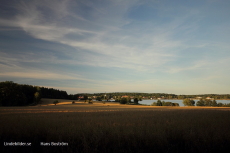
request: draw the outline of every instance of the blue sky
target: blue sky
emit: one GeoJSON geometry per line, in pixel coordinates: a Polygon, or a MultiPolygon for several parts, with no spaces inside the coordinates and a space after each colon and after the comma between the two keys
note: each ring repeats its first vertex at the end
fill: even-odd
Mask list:
{"type": "Polygon", "coordinates": [[[141,92],[187,94],[205,94],[209,93],[224,94],[229,94],[230,80],[230,7],[230,0],[224,0],[115,0],[11,0],[0,3],[0,81],[13,81],[17,83],[43,86],[65,90],[70,94],[86,92],[90,93],[105,92],[141,92]]]}

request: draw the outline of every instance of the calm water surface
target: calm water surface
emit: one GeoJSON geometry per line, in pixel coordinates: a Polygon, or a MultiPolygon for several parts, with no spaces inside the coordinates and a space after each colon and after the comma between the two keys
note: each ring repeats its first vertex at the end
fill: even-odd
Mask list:
{"type": "MultiPolygon", "coordinates": [[[[184,106],[183,102],[182,104],[183,100],[171,100],[163,99],[165,100],[160,100],[162,101],[176,103],[178,103],[180,107],[184,107],[184,106]]],[[[143,104],[150,105],[154,102],[157,102],[157,100],[141,100],[143,101],[139,101],[138,103],[143,104]]],[[[224,103],[229,104],[230,102],[230,100],[216,100],[218,104],[220,102],[224,104],[226,104],[224,103]]],[[[195,102],[195,106],[196,104],[196,102],[199,100],[194,100],[195,102]]]]}

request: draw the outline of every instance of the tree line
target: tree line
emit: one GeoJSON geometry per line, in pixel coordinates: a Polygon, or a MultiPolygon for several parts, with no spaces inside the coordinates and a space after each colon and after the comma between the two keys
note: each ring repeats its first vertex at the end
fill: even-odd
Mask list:
{"type": "MultiPolygon", "coordinates": [[[[216,103],[218,102],[214,99],[215,100],[205,99],[200,99],[200,100],[196,102],[196,106],[200,106],[215,107],[230,107],[230,104],[224,104],[220,102],[216,103]]],[[[184,99],[183,102],[184,105],[187,106],[195,106],[195,101],[190,99],[184,99]]]]}
{"type": "Polygon", "coordinates": [[[124,95],[132,97],[141,97],[145,99],[159,99],[157,98],[166,99],[188,99],[186,98],[192,99],[196,99],[198,97],[204,99],[208,97],[218,100],[219,99],[230,99],[230,94],[205,94],[187,95],[180,95],[164,93],[146,93],[128,92],[111,92],[107,93],[103,92],[105,93],[79,93],[76,95],[78,95],[82,96],[85,95],[89,97],[96,96],[104,97],[105,94],[108,98],[109,97],[116,99],[116,97],[120,96],[124,96],[124,95]]]}
{"type": "Polygon", "coordinates": [[[139,95],[139,97],[137,96],[133,98],[133,101],[131,101],[131,97],[130,96],[126,97],[124,97],[118,96],[115,100],[115,102],[119,102],[121,104],[137,104],[135,105],[140,104],[137,102],[142,101],[142,99],[139,95]]]}
{"type": "Polygon", "coordinates": [[[150,105],[153,106],[179,106],[179,104],[177,103],[167,102],[159,100],[156,102],[154,102],[150,105]]]}
{"type": "Polygon", "coordinates": [[[62,99],[67,99],[70,97],[69,96],[66,91],[61,91],[56,89],[43,87],[28,85],[24,85],[15,83],[11,81],[6,81],[4,82],[0,82],[0,106],[20,106],[31,105],[35,105],[39,102],[41,98],[45,98],[62,99]]]}
{"type": "MultiPolygon", "coordinates": [[[[230,99],[230,94],[214,94],[192,95],[181,95],[162,93],[148,93],[126,92],[122,92],[100,93],[84,93],[72,94],[68,95],[66,91],[62,91],[57,89],[28,85],[18,84],[11,81],[6,81],[4,82],[0,82],[0,106],[18,106],[31,105],[35,105],[39,102],[41,98],[62,99],[78,100],[79,99],[84,100],[91,99],[95,99],[99,101],[104,100],[108,100],[113,99],[118,102],[122,104],[127,104],[132,103],[131,99],[133,99],[133,103],[136,104],[143,99],[159,99],[157,98],[166,99],[185,99],[185,106],[194,106],[195,102],[186,100],[187,99],[194,99],[198,97],[200,98],[196,105],[199,106],[227,106],[230,104],[215,103],[217,102],[209,100],[205,98],[208,97],[215,99],[230,99]]],[[[175,105],[168,102],[161,101],[162,105],[159,102],[153,105],[161,106],[165,105],[175,105]]]]}

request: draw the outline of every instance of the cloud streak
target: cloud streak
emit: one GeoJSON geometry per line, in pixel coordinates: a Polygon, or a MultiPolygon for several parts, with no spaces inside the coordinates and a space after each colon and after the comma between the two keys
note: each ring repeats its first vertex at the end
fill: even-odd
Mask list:
{"type": "MultiPolygon", "coordinates": [[[[230,64],[226,57],[230,57],[228,51],[230,47],[227,42],[230,38],[227,34],[223,35],[223,31],[229,32],[229,28],[230,23],[222,21],[220,25],[214,22],[218,17],[222,17],[223,13],[230,12],[225,9],[217,14],[216,18],[209,10],[218,2],[205,2],[188,5],[182,2],[158,1],[142,1],[138,0],[116,1],[109,1],[105,0],[99,1],[84,0],[86,1],[60,0],[49,1],[47,0],[28,0],[26,1],[20,1],[7,8],[14,11],[11,15],[0,17],[0,32],[14,43],[12,47],[9,41],[2,39],[2,47],[0,51],[0,68],[4,71],[0,74],[0,78],[10,76],[22,78],[24,77],[38,79],[55,79],[62,78],[68,80],[82,80],[91,82],[96,86],[100,84],[101,88],[105,88],[107,84],[112,84],[107,80],[116,81],[117,86],[113,88],[117,89],[121,86],[126,89],[122,84],[128,81],[127,77],[134,76],[129,80],[136,83],[143,91],[145,87],[151,89],[153,80],[155,86],[160,87],[154,80],[158,80],[158,82],[163,82],[161,78],[167,80],[168,84],[173,84],[163,76],[167,75],[172,78],[181,75],[186,77],[190,75],[198,79],[208,75],[215,76],[208,71],[213,68],[220,74],[230,74],[222,69],[230,70],[226,65],[230,64]],[[98,78],[92,79],[91,74],[97,74],[98,78]],[[118,76],[117,73],[123,73],[123,77],[118,76]],[[144,83],[138,83],[138,79],[144,81],[144,83]],[[195,76],[196,72],[203,75],[195,76]],[[120,83],[116,78],[117,76],[121,81],[120,83]],[[40,74],[47,74],[45,77],[40,74]],[[113,77],[108,75],[113,73],[113,77]],[[59,74],[63,71],[65,74],[59,74]],[[150,79],[157,76],[158,78],[150,79]],[[104,81],[97,81],[105,79],[104,81]]],[[[128,83],[127,89],[133,89],[135,85],[128,83]]],[[[176,78],[174,81],[179,82],[176,78]]]]}
{"type": "MultiPolygon", "coordinates": [[[[67,11],[68,1],[67,1],[56,6],[57,3],[48,4],[47,8],[51,11],[53,15],[57,22],[46,22],[47,20],[46,16],[42,15],[42,14],[46,13],[36,8],[45,2],[36,2],[34,1],[29,3],[21,3],[19,9],[21,13],[16,16],[16,22],[11,25],[19,26],[32,36],[39,39],[61,43],[75,48],[77,49],[81,49],[100,54],[107,56],[109,60],[106,60],[107,64],[103,66],[109,66],[113,67],[117,65],[119,67],[136,68],[132,65],[139,65],[143,70],[146,65],[153,65],[157,63],[162,63],[167,62],[166,57],[172,57],[174,54],[170,54],[159,48],[175,48],[179,46],[181,42],[175,42],[167,40],[167,36],[163,36],[159,34],[155,36],[149,34],[146,38],[146,35],[139,33],[138,37],[133,37],[133,35],[127,34],[126,39],[128,43],[121,39],[126,32],[122,28],[118,27],[110,27],[100,31],[96,31],[91,29],[78,28],[74,27],[74,28],[63,26],[58,24],[58,19],[66,17],[69,17],[70,12],[67,11]],[[74,34],[77,38],[88,34],[92,34],[82,41],[77,41],[73,38],[74,39],[65,38],[69,34],[74,34]],[[137,45],[130,46],[130,44],[141,44],[144,42],[149,45],[147,49],[143,49],[137,45]],[[62,9],[63,15],[59,18],[60,13],[51,8],[60,8],[58,7],[64,8],[62,9]],[[147,64],[145,63],[146,59],[147,60],[151,61],[147,64]]],[[[117,15],[112,9],[112,16],[107,17],[105,13],[109,10],[99,11],[100,15],[105,15],[100,26],[103,27],[106,20],[112,18],[120,18],[114,21],[123,23],[125,21],[121,17],[121,14],[117,15]]],[[[129,9],[125,7],[126,6],[131,6],[128,2],[126,5],[121,8],[121,12],[126,13],[124,12],[129,9]]],[[[94,65],[90,63],[98,63],[97,61],[91,60],[88,65],[94,65]]],[[[89,58],[92,59],[98,59],[101,61],[105,58],[99,57],[97,58],[89,58]]],[[[76,19],[75,22],[82,21],[82,19],[76,19]]],[[[100,10],[100,8],[95,8],[94,6],[94,10],[100,10]]],[[[117,8],[121,6],[117,4],[117,8]]],[[[88,53],[86,57],[89,57],[88,53]]],[[[88,5],[93,5],[89,3],[88,5]]],[[[104,65],[102,64],[97,66],[104,65]]]]}

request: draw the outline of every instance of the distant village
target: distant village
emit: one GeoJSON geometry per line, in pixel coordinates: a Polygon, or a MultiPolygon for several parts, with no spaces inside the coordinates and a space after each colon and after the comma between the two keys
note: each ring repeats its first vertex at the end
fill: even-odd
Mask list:
{"type": "MultiPolygon", "coordinates": [[[[136,97],[134,96],[130,96],[126,95],[120,96],[107,96],[106,94],[103,96],[88,96],[88,99],[92,99],[94,100],[98,98],[96,97],[101,97],[101,98],[110,100],[114,100],[118,98],[128,98],[133,99],[136,97]]],[[[137,97],[139,98],[147,100],[157,100],[170,99],[167,97],[163,96],[156,98],[158,97],[153,96],[153,97],[148,96],[144,97],[146,96],[141,96],[137,97]]],[[[197,100],[204,99],[213,100],[216,98],[206,97],[207,98],[201,97],[196,97],[194,98],[188,98],[188,99],[193,100],[197,100]]],[[[79,96],[79,99],[84,99],[84,96],[79,96]]],[[[169,98],[172,99],[180,99],[178,98],[169,98]]]]}

